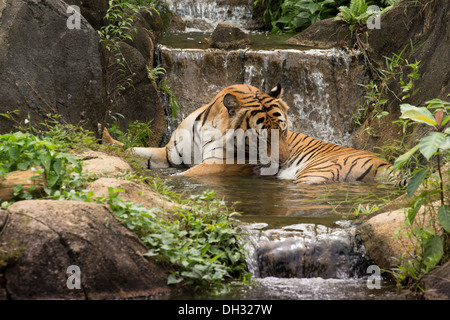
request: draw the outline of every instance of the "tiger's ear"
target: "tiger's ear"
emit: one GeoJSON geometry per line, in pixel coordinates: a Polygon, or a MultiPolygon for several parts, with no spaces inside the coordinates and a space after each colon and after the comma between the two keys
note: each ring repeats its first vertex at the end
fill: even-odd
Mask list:
{"type": "Polygon", "coordinates": [[[273,88],[272,88],[268,94],[270,96],[277,99],[281,98],[283,93],[283,90],[280,83],[279,83],[273,88]]]}
{"type": "Polygon", "coordinates": [[[223,102],[225,106],[228,110],[228,112],[230,116],[234,116],[236,113],[236,112],[240,105],[238,99],[232,94],[226,94],[223,99],[223,102]]]}

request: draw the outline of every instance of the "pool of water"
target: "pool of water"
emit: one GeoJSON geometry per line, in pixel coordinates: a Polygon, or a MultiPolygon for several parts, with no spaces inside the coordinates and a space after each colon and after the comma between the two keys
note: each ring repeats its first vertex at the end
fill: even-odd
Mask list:
{"type": "MultiPolygon", "coordinates": [[[[167,179],[167,183],[176,191],[185,195],[198,194],[206,190],[214,190],[217,197],[222,198],[237,211],[241,213],[238,219],[242,222],[242,228],[247,248],[249,252],[248,263],[253,279],[251,286],[233,286],[231,292],[214,298],[233,299],[306,299],[310,300],[343,299],[390,299],[405,299],[405,296],[398,292],[394,282],[387,277],[382,277],[380,289],[370,289],[367,283],[370,273],[365,273],[367,266],[371,264],[361,244],[355,244],[355,211],[359,204],[374,206],[383,202],[383,198],[394,195],[392,186],[381,186],[377,183],[337,183],[322,185],[297,185],[289,180],[282,180],[271,177],[211,176],[196,179],[178,176],[179,170],[171,169],[158,171],[158,176],[167,179]],[[310,261],[308,267],[304,263],[305,259],[310,261]]],[[[213,298],[201,293],[173,297],[179,299],[208,299],[213,298]]]]}

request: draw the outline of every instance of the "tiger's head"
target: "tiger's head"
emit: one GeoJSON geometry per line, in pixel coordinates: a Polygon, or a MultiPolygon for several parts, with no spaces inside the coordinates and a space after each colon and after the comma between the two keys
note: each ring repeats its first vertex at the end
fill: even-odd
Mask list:
{"type": "MultiPolygon", "coordinates": [[[[269,92],[265,93],[250,85],[236,85],[225,88],[222,92],[222,103],[225,108],[229,118],[229,133],[227,143],[231,140],[239,142],[234,145],[234,152],[238,155],[245,150],[246,163],[255,163],[262,168],[272,166],[276,161],[276,168],[288,160],[290,155],[290,151],[287,140],[287,135],[289,123],[287,114],[288,108],[287,104],[282,100],[282,96],[283,90],[279,84],[269,92]],[[239,134],[244,137],[238,138],[239,134]],[[253,152],[257,152],[256,156],[253,152]]],[[[271,173],[266,170],[267,174],[275,174],[276,172],[271,173]]],[[[227,148],[227,152],[230,152],[230,148],[227,148]]]]}

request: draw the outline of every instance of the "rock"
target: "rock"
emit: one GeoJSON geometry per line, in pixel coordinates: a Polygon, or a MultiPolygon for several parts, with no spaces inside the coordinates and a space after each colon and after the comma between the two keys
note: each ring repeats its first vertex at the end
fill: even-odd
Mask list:
{"type": "MultiPolygon", "coordinates": [[[[47,114],[60,114],[65,122],[76,124],[85,121],[86,129],[95,130],[105,99],[104,80],[99,46],[98,35],[86,19],[80,17],[80,29],[68,29],[67,22],[73,13],[66,13],[68,6],[65,2],[58,0],[39,1],[31,0],[16,1],[12,0],[0,1],[0,114],[20,108],[19,120],[23,120],[29,115],[32,125],[37,126],[47,119],[47,114]]],[[[0,116],[0,132],[8,132],[14,128],[15,122],[0,116]]]]}
{"type": "MultiPolygon", "coordinates": [[[[417,244],[415,239],[409,235],[411,228],[405,222],[407,215],[407,208],[402,208],[397,210],[381,213],[369,219],[360,225],[361,237],[370,257],[380,268],[388,270],[396,267],[412,258],[410,253],[414,252],[414,248],[417,244]],[[402,259],[401,263],[399,259],[402,259]]],[[[430,224],[429,220],[430,216],[429,211],[430,207],[425,208],[423,205],[417,213],[414,223],[420,220],[420,225],[430,224]]],[[[430,205],[434,206],[433,212],[437,212],[440,205],[438,201],[430,205]]]]}
{"type": "Polygon", "coordinates": [[[214,30],[214,26],[208,22],[202,19],[193,19],[191,20],[187,20],[186,23],[186,28],[199,29],[197,30],[203,31],[207,31],[214,30]]]}
{"type": "Polygon", "coordinates": [[[186,22],[175,12],[170,12],[170,20],[168,28],[167,32],[168,31],[185,31],[186,27],[186,22]]]}
{"type": "Polygon", "coordinates": [[[177,205],[161,198],[158,194],[146,187],[135,182],[125,180],[121,180],[113,178],[101,178],[85,186],[86,189],[92,191],[96,197],[106,197],[109,193],[108,187],[111,187],[115,189],[123,189],[124,191],[118,194],[120,197],[137,204],[141,204],[148,209],[154,208],[171,209],[177,205]]]}
{"type": "Polygon", "coordinates": [[[0,284],[0,292],[6,292],[9,299],[121,299],[153,296],[171,293],[167,283],[167,273],[160,265],[142,256],[147,250],[138,237],[119,222],[114,215],[104,205],[74,201],[28,200],[15,203],[8,208],[6,221],[0,234],[0,243],[3,250],[16,251],[19,257],[8,259],[6,267],[2,268],[3,280],[0,284]],[[81,289],[69,289],[67,283],[76,283],[67,271],[69,266],[79,266],[81,289]]]}
{"type": "Polygon", "coordinates": [[[211,36],[204,41],[206,45],[213,48],[224,49],[242,47],[250,44],[250,40],[247,34],[237,27],[232,24],[228,23],[220,22],[214,30],[211,36]]]}
{"type": "Polygon", "coordinates": [[[113,176],[127,172],[132,172],[132,167],[126,161],[121,158],[113,156],[107,155],[106,153],[95,151],[90,150],[74,156],[82,161],[83,171],[90,174],[105,175],[113,176]]]}
{"type": "Polygon", "coordinates": [[[250,257],[249,268],[254,276],[262,278],[267,277],[294,278],[310,278],[319,277],[325,279],[335,278],[346,279],[364,275],[370,262],[365,256],[365,252],[354,230],[332,229],[323,225],[309,224],[296,224],[279,229],[251,230],[252,226],[244,226],[244,237],[250,257]]]}
{"type": "Polygon", "coordinates": [[[106,14],[109,7],[109,0],[99,0],[95,1],[87,0],[71,0],[66,3],[71,5],[75,5],[80,7],[81,15],[90,23],[93,28],[97,30],[101,28],[104,24],[104,18],[106,14]]]}
{"type": "Polygon", "coordinates": [[[286,41],[286,44],[317,48],[318,49],[329,49],[334,47],[338,47],[352,48],[355,41],[350,32],[347,24],[341,21],[335,21],[334,18],[329,18],[313,24],[311,25],[303,31],[295,35],[286,41]]]}
{"type": "Polygon", "coordinates": [[[400,209],[391,212],[387,212],[379,214],[371,218],[360,226],[361,238],[367,250],[370,257],[376,265],[383,269],[390,269],[398,266],[398,261],[394,258],[400,258],[407,248],[414,244],[406,237],[393,238],[398,229],[404,227],[405,220],[406,218],[405,209],[400,209]]]}
{"type": "Polygon", "coordinates": [[[421,283],[422,281],[423,289],[425,290],[424,297],[429,300],[450,300],[450,260],[442,266],[432,271],[428,274],[423,277],[421,283]]]}

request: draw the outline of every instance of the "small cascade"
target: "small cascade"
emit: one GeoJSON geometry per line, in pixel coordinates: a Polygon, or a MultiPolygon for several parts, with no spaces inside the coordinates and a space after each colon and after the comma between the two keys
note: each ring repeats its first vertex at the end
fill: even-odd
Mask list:
{"type": "Polygon", "coordinates": [[[364,248],[359,242],[355,233],[355,229],[345,222],[341,222],[342,225],[331,228],[321,225],[306,223],[285,226],[279,229],[263,229],[268,225],[263,223],[251,224],[244,227],[244,241],[247,241],[246,246],[249,253],[248,265],[253,277],[260,278],[272,277],[285,278],[314,278],[319,277],[325,279],[354,279],[366,276],[366,271],[370,263],[364,248]]]}
{"type": "Polygon", "coordinates": [[[238,26],[241,28],[246,29],[248,22],[252,15],[251,8],[251,1],[247,0],[222,1],[210,0],[196,1],[188,0],[166,0],[170,10],[178,14],[188,25],[186,32],[199,31],[213,31],[219,22],[228,22],[238,26]]]}

